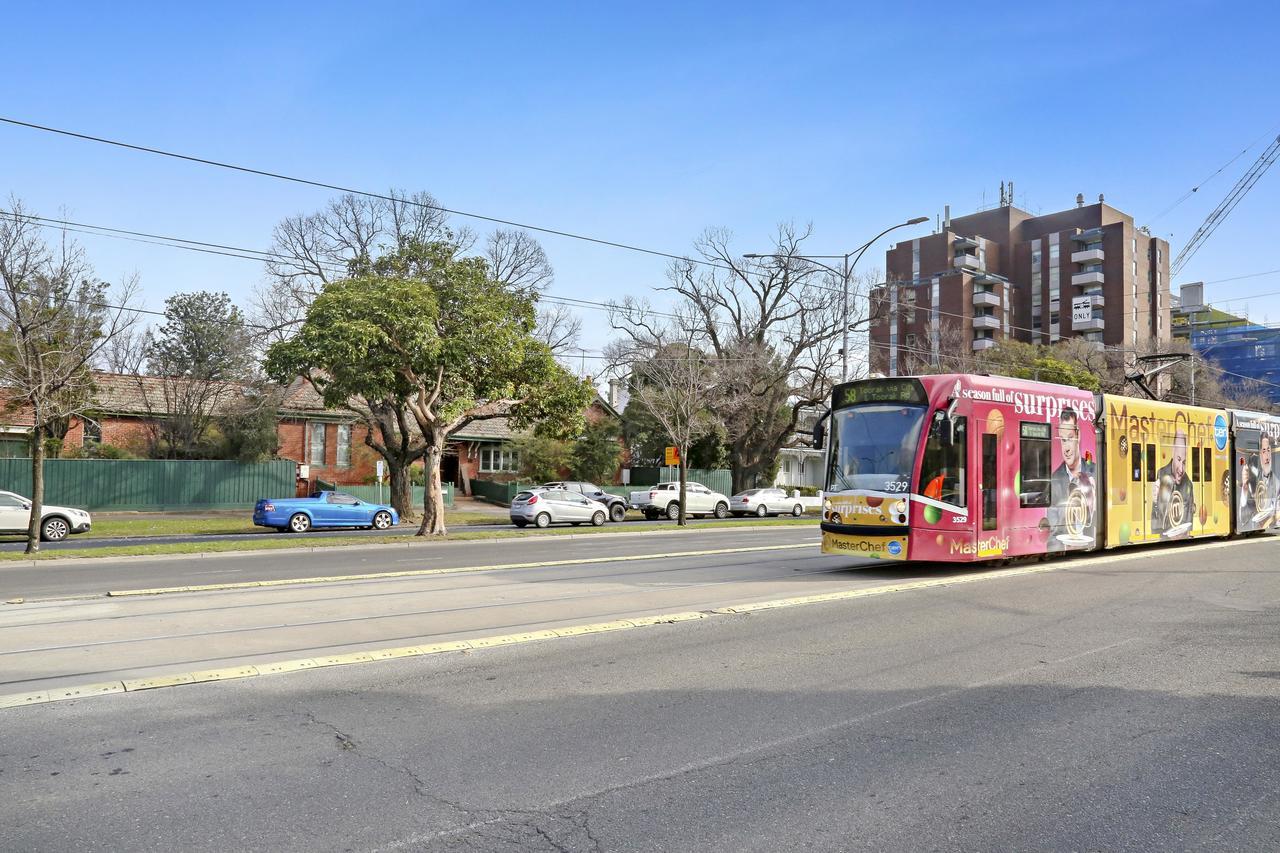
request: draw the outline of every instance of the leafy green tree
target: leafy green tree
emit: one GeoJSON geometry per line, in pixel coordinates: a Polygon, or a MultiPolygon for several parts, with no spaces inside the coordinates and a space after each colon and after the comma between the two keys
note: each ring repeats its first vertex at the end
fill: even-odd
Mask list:
{"type": "MultiPolygon", "coordinates": [[[[349,403],[354,397],[378,404],[397,419],[396,434],[408,437],[412,458],[396,457],[407,490],[407,465],[421,456],[427,473],[421,535],[445,533],[440,462],[450,436],[474,421],[506,416],[517,430],[540,421],[567,429],[576,425],[592,391],[588,384],[575,378],[556,362],[548,346],[535,337],[536,295],[492,279],[485,258],[459,257],[457,245],[448,241],[408,242],[381,259],[351,263],[352,277],[326,284],[309,308],[296,337],[271,345],[267,360],[268,373],[280,380],[299,374],[309,377],[329,405],[361,411],[349,403]]],[[[367,442],[392,463],[371,429],[367,442]]]]}
{"type": "Polygon", "coordinates": [[[541,482],[559,479],[564,468],[568,467],[570,456],[570,447],[566,442],[554,437],[535,433],[530,435],[518,437],[510,442],[512,448],[517,452],[519,460],[519,474],[521,478],[541,482]]]}
{"type": "Polygon", "coordinates": [[[234,459],[243,463],[261,462],[275,457],[279,448],[278,424],[279,420],[279,395],[274,393],[263,391],[249,398],[229,412],[219,417],[216,425],[222,436],[221,458],[234,459]]]}
{"type": "Polygon", "coordinates": [[[622,460],[621,430],[614,421],[606,419],[595,422],[589,422],[581,436],[575,441],[571,450],[568,466],[576,479],[603,484],[611,483],[622,460]]]}
{"type": "MultiPolygon", "coordinates": [[[[660,424],[644,406],[630,400],[622,413],[622,433],[631,456],[631,466],[636,467],[663,467],[665,463],[664,451],[670,440],[660,424]]],[[[689,449],[688,467],[696,469],[718,469],[728,467],[729,450],[725,431],[722,425],[710,420],[706,433],[695,439],[689,449]]]]}
{"type": "Polygon", "coordinates": [[[250,378],[254,369],[253,342],[242,314],[226,293],[201,291],[170,296],[165,303],[165,323],[147,335],[143,345],[149,377],[137,377],[138,388],[149,414],[153,455],[171,458],[201,458],[218,453],[218,443],[209,436],[223,408],[239,401],[243,393],[242,383],[250,378]]]}

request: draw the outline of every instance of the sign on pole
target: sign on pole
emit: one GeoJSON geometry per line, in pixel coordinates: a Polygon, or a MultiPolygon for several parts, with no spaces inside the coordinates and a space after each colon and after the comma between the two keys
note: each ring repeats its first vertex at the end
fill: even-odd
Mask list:
{"type": "Polygon", "coordinates": [[[1075,297],[1072,301],[1072,325],[1087,322],[1093,318],[1092,300],[1088,295],[1083,297],[1075,297]]]}
{"type": "Polygon", "coordinates": [[[382,504],[382,487],[384,472],[384,460],[376,460],[376,478],[378,486],[378,502],[382,504]]]}
{"type": "Polygon", "coordinates": [[[668,466],[674,466],[678,465],[680,461],[678,448],[673,446],[667,446],[665,449],[665,464],[668,466]]]}

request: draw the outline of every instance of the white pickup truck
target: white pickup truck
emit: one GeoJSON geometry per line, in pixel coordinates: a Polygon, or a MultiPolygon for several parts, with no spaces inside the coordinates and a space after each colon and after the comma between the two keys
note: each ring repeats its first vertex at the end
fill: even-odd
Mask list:
{"type": "MultiPolygon", "coordinates": [[[[643,490],[630,492],[629,499],[630,506],[643,512],[645,517],[652,520],[663,516],[674,521],[679,515],[679,504],[680,486],[677,481],[659,484],[643,490]]],[[[717,518],[726,518],[730,511],[729,499],[724,495],[713,491],[698,483],[686,482],[687,507],[686,516],[708,516],[713,515],[717,518]]]]}

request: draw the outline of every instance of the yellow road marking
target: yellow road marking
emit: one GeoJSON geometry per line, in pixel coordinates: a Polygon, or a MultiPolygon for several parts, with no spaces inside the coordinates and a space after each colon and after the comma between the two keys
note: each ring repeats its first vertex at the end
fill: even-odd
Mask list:
{"type": "Polygon", "coordinates": [[[431,569],[409,570],[289,579],[285,579],[108,591],[107,595],[111,597],[144,596],[165,594],[262,588],[323,583],[334,583],[378,579],[407,578],[506,570],[680,558],[803,548],[816,549],[816,543],[790,544],[728,548],[607,557],[599,557],[431,569]]]}
{"type": "MultiPolygon", "coordinates": [[[[446,641],[428,645],[403,647],[219,669],[27,692],[0,696],[0,709],[47,703],[62,700],[196,683],[284,673],[320,667],[367,663],[389,659],[520,644],[546,639],[563,638],[656,625],[704,619],[714,615],[738,615],[766,610],[862,598],[915,590],[955,585],[1142,559],[1160,558],[1161,551],[1140,550],[1133,552],[1111,553],[1084,558],[1058,560],[1032,566],[1003,569],[849,590],[731,605],[704,611],[685,611],[467,640],[446,641]]],[[[1225,548],[1268,541],[1260,538],[1206,543],[1178,548],[1178,553],[1225,548]]]]}

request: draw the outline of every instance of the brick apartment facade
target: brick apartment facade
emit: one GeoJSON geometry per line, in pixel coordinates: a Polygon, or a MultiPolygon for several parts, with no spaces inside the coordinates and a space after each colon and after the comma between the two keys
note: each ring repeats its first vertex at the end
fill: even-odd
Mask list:
{"type": "Polygon", "coordinates": [[[913,365],[946,366],[949,355],[962,351],[979,352],[1006,338],[1049,345],[1067,337],[1082,337],[1102,349],[1133,351],[1148,343],[1168,343],[1171,333],[1168,243],[1136,227],[1132,217],[1100,201],[1087,205],[1077,196],[1077,207],[1039,217],[1009,205],[952,219],[948,216],[937,233],[895,245],[886,254],[886,283],[871,292],[870,364],[873,371],[893,375],[911,371],[913,365]]]}

